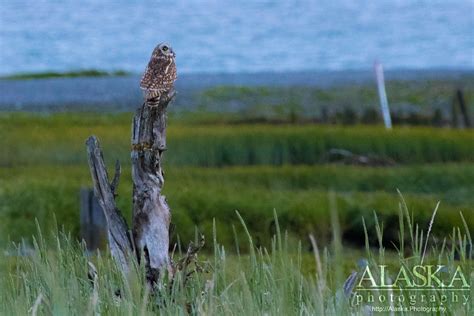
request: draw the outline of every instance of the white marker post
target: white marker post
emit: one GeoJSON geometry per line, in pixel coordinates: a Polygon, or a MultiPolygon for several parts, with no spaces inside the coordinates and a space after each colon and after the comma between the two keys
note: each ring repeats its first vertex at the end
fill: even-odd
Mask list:
{"type": "Polygon", "coordinates": [[[374,66],[376,78],[377,85],[381,108],[386,129],[390,129],[392,128],[392,124],[386,92],[385,87],[384,77],[382,64],[378,62],[375,62],[374,66]]]}

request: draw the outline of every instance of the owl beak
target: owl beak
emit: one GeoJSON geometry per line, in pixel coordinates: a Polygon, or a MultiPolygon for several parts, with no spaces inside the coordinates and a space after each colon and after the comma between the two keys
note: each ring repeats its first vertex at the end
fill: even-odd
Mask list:
{"type": "Polygon", "coordinates": [[[175,53],[172,47],[168,45],[169,49],[168,54],[172,56],[173,57],[175,57],[175,53]]]}

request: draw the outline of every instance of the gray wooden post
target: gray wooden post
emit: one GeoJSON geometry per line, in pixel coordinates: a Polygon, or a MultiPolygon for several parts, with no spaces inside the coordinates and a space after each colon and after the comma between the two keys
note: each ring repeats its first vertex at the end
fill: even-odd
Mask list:
{"type": "Polygon", "coordinates": [[[466,128],[470,128],[471,126],[471,124],[467,108],[464,97],[463,91],[460,89],[459,88],[456,92],[457,97],[459,104],[459,108],[460,108],[463,119],[464,127],[466,128]]]}
{"type": "Polygon", "coordinates": [[[81,188],[80,193],[80,214],[81,238],[85,241],[88,251],[92,252],[100,249],[104,249],[106,245],[107,235],[107,225],[104,213],[97,199],[94,195],[93,190],[89,188],[81,188]]]}

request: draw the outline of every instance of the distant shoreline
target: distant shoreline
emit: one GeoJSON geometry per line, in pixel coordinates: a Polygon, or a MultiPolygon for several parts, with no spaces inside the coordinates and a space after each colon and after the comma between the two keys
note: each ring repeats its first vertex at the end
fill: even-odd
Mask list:
{"type": "Polygon", "coordinates": [[[93,69],[85,69],[83,70],[72,71],[62,72],[56,71],[34,72],[22,72],[16,73],[0,76],[0,80],[25,80],[40,79],[63,78],[67,78],[90,77],[110,77],[129,76],[133,74],[126,71],[121,70],[109,71],[105,71],[93,69]]]}
{"type": "MultiPolygon", "coordinates": [[[[142,95],[138,85],[141,76],[137,74],[122,74],[118,76],[110,75],[105,76],[85,77],[79,75],[72,78],[57,77],[51,78],[22,80],[13,78],[0,80],[0,110],[7,111],[61,111],[68,110],[87,111],[99,109],[101,111],[127,111],[132,110],[142,101],[142,95]]],[[[274,73],[270,72],[231,74],[179,74],[176,88],[178,92],[177,105],[190,108],[195,97],[200,91],[219,86],[243,86],[254,87],[258,86],[281,87],[314,87],[324,89],[340,86],[351,85],[366,85],[375,83],[372,69],[366,70],[327,71],[317,72],[296,72],[274,73]]],[[[386,80],[416,81],[425,80],[444,80],[461,81],[465,78],[474,78],[474,70],[440,69],[421,70],[401,69],[385,71],[386,80]]]]}

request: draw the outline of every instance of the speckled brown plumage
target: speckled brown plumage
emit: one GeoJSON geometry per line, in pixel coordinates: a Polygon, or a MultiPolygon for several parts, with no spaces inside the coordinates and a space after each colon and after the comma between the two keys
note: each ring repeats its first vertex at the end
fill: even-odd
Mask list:
{"type": "Polygon", "coordinates": [[[177,77],[175,61],[175,54],[172,48],[167,43],[160,43],[154,50],[140,83],[140,87],[145,91],[145,100],[150,100],[161,96],[165,92],[170,91],[177,77]]]}

